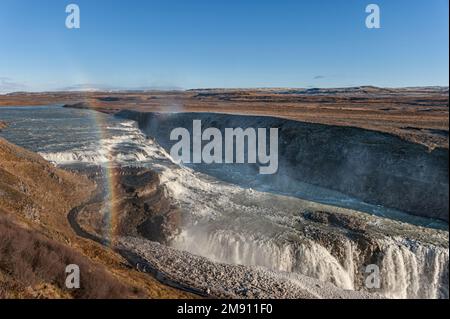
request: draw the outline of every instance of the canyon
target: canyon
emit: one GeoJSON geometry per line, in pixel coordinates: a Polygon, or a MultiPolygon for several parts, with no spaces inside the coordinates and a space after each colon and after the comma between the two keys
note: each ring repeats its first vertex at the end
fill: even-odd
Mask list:
{"type": "MultiPolygon", "coordinates": [[[[69,247],[91,259],[98,251],[102,257],[95,259],[131,290],[123,290],[127,296],[158,296],[143,287],[154,287],[160,296],[208,296],[226,298],[448,298],[448,88],[383,89],[370,87],[341,89],[198,90],[181,92],[89,92],[20,93],[0,96],[0,119],[9,123],[0,133],[9,140],[35,152],[39,155],[8,144],[10,157],[24,152],[41,163],[42,175],[59,176],[64,186],[64,174],[77,177],[86,185],[78,189],[86,191],[78,202],[70,202],[55,214],[45,215],[41,210],[14,206],[14,196],[4,213],[8,216],[22,215],[13,219],[46,234],[51,233],[50,239],[62,242],[69,240],[69,247]],[[199,119],[204,127],[215,127],[222,135],[228,127],[252,128],[262,127],[279,129],[279,170],[273,175],[259,175],[257,163],[231,163],[227,165],[199,163],[179,164],[169,153],[176,141],[169,139],[172,128],[183,127],[192,135],[192,122],[199,119]],[[380,270],[380,288],[366,286],[366,268],[375,264],[380,270]],[[118,260],[131,269],[106,261],[103,256],[118,260]],[[40,104],[46,106],[26,108],[21,112],[23,106],[40,104]]],[[[31,202],[35,201],[28,189],[37,187],[27,181],[14,192],[31,202]]],[[[7,194],[13,184],[6,176],[0,192],[7,194]]],[[[10,175],[18,174],[12,168],[12,161],[2,163],[10,175]]],[[[47,197],[61,192],[52,188],[47,197]]],[[[18,278],[8,278],[9,282],[17,282],[18,278]]],[[[69,296],[62,289],[58,294],[69,296]]]]}
{"type": "Polygon", "coordinates": [[[195,165],[196,168],[225,180],[258,189],[258,183],[268,189],[284,194],[295,195],[297,185],[302,182],[333,190],[356,197],[366,202],[396,209],[415,215],[440,219],[448,221],[448,164],[448,151],[439,148],[429,153],[426,147],[412,143],[391,135],[355,128],[312,124],[268,117],[227,115],[206,113],[177,113],[173,114],[153,113],[142,113],[131,111],[120,111],[117,116],[137,121],[146,134],[155,138],[166,150],[170,150],[174,144],[170,139],[168,132],[177,127],[185,127],[192,130],[192,121],[201,120],[206,127],[214,127],[224,132],[226,127],[240,127],[244,129],[255,127],[266,127],[279,129],[279,171],[271,176],[258,176],[255,164],[234,165],[234,170],[218,165],[195,165]]]}

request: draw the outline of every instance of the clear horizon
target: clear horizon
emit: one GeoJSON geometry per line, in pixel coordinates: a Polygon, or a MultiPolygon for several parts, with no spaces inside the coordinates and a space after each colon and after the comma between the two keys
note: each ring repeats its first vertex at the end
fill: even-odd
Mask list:
{"type": "Polygon", "coordinates": [[[159,87],[137,88],[111,88],[101,87],[99,88],[93,87],[86,89],[67,89],[65,88],[45,90],[28,90],[4,92],[0,92],[0,95],[19,93],[47,93],[70,92],[119,92],[134,91],[138,92],[153,91],[157,92],[160,91],[179,91],[181,92],[193,90],[215,90],[213,89],[222,90],[263,90],[290,89],[294,90],[322,89],[342,89],[360,87],[374,87],[382,89],[402,89],[425,88],[437,88],[448,89],[449,85],[437,85],[417,86],[389,87],[387,86],[381,87],[370,85],[356,85],[358,86],[334,87],[279,87],[274,86],[272,87],[203,87],[192,88],[170,87],[159,87]]]}
{"type": "Polygon", "coordinates": [[[75,0],[71,1],[51,0],[39,1],[3,0],[0,5],[0,93],[23,91],[34,92],[68,90],[89,86],[105,90],[133,90],[157,88],[195,89],[208,88],[329,88],[365,86],[389,87],[393,88],[433,86],[449,87],[448,0],[386,1],[339,0],[301,1],[262,1],[256,4],[252,1],[151,1],[145,2],[133,1],[123,2],[75,0]],[[366,29],[366,7],[370,3],[378,4],[381,11],[381,29],[366,29]],[[80,6],[81,29],[67,29],[65,8],[70,2],[80,6]]]}

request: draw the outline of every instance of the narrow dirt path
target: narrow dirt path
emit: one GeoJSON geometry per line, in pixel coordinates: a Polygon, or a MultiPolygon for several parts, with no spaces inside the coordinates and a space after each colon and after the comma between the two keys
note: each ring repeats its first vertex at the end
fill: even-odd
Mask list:
{"type": "Polygon", "coordinates": [[[78,224],[77,219],[79,213],[83,210],[86,205],[92,204],[98,201],[98,193],[86,203],[72,209],[67,216],[68,221],[71,227],[77,236],[96,242],[104,246],[121,255],[132,267],[138,271],[146,273],[151,275],[161,283],[168,286],[203,297],[211,297],[204,291],[190,287],[171,279],[169,275],[156,268],[151,264],[140,256],[129,250],[117,247],[112,247],[110,241],[108,240],[92,234],[86,231],[78,224]]]}

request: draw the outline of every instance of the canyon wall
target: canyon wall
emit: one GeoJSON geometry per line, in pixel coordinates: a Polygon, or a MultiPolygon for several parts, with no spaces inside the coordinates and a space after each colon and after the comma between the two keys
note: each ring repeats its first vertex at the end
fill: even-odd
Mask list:
{"type": "Polygon", "coordinates": [[[226,181],[256,188],[263,186],[265,190],[300,196],[302,192],[295,192],[296,184],[304,183],[336,191],[353,197],[368,203],[395,209],[414,215],[440,219],[448,222],[449,211],[448,200],[449,191],[448,180],[448,150],[439,148],[430,151],[424,146],[405,141],[396,136],[357,128],[305,123],[270,117],[219,114],[211,113],[143,113],[131,111],[120,111],[117,116],[135,120],[148,136],[153,137],[167,150],[177,141],[170,141],[170,130],[179,127],[187,128],[192,134],[192,120],[201,120],[203,130],[209,127],[215,127],[221,130],[223,134],[225,128],[268,128],[273,127],[279,129],[279,169],[275,175],[259,175],[257,164],[226,164],[196,165],[196,169],[206,172],[226,181]]]}

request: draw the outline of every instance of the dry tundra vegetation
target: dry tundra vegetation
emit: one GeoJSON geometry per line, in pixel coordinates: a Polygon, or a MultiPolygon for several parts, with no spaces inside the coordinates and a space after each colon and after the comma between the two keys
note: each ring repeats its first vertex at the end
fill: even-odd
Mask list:
{"type": "Polygon", "coordinates": [[[0,271],[15,279],[3,281],[0,287],[0,298],[14,297],[14,293],[22,291],[25,296],[36,297],[52,296],[82,298],[117,298],[130,296],[145,297],[145,293],[141,289],[127,285],[105,271],[104,267],[93,263],[76,251],[55,241],[51,240],[36,232],[19,227],[5,217],[0,216],[0,271]],[[65,274],[62,270],[69,264],[77,264],[80,268],[83,275],[82,288],[71,291],[64,291],[65,274]]]}
{"type": "Polygon", "coordinates": [[[152,91],[80,92],[13,93],[0,96],[0,106],[67,104],[80,103],[80,107],[88,107],[102,112],[113,113],[125,109],[130,109],[143,112],[209,112],[273,116],[307,122],[334,125],[358,127],[397,135],[406,140],[425,145],[431,149],[438,147],[448,148],[449,114],[448,87],[388,88],[381,88],[370,86],[332,89],[320,89],[316,88],[304,89],[279,88],[265,89],[200,89],[184,91],[152,91]]]}

